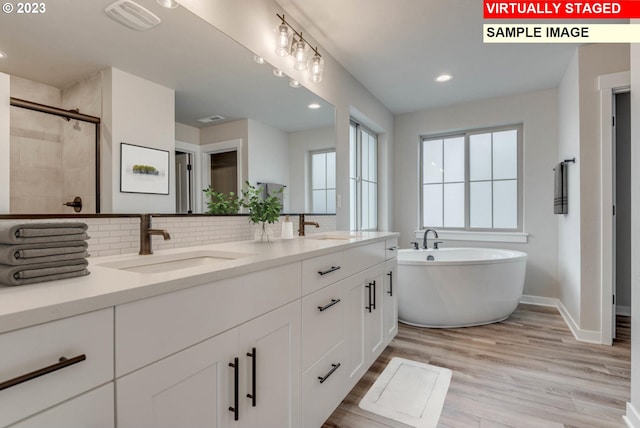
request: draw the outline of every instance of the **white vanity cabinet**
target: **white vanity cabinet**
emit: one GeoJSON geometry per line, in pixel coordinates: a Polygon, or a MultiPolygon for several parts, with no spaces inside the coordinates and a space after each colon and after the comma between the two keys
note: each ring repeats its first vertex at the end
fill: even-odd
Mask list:
{"type": "Polygon", "coordinates": [[[397,261],[395,257],[386,261],[384,265],[384,285],[382,294],[383,296],[383,312],[385,342],[388,343],[398,334],[398,312],[397,289],[397,261]]]}
{"type": "Polygon", "coordinates": [[[19,422],[11,426],[11,428],[111,428],[115,427],[114,416],[114,392],[113,383],[109,383],[94,390],[90,391],[19,422]]]}
{"type": "MultiPolygon", "coordinates": [[[[0,335],[0,349],[2,353],[0,360],[0,427],[4,427],[29,417],[72,398],[68,403],[72,403],[86,392],[113,381],[113,309],[110,308],[5,333],[0,335]]],[[[113,427],[113,418],[104,417],[104,412],[95,414],[95,426],[106,427],[113,427]]],[[[66,407],[50,414],[57,415],[52,421],[75,421],[66,409],[74,407],[66,407]]],[[[113,399],[103,403],[113,416],[113,399]]],[[[67,426],[83,426],[81,419],[67,426]]]]}
{"type": "Polygon", "coordinates": [[[146,299],[116,307],[116,389],[117,427],[122,428],[187,426],[192,427],[253,427],[296,428],[300,426],[300,349],[300,311],[301,263],[293,263],[146,299]]]}
{"type": "Polygon", "coordinates": [[[303,285],[305,281],[305,272],[309,277],[306,282],[314,287],[303,287],[303,291],[313,291],[302,299],[303,424],[303,428],[318,428],[330,415],[376,359],[396,333],[391,324],[397,321],[397,310],[393,310],[394,300],[385,298],[389,285],[386,275],[387,268],[395,270],[395,248],[388,251],[385,240],[346,249],[332,263],[327,263],[328,257],[305,260],[303,264],[303,285]],[[334,270],[336,280],[332,283],[326,276],[328,270],[339,266],[340,273],[334,270]],[[318,269],[304,271],[305,263],[318,269]]]}
{"type": "Polygon", "coordinates": [[[119,428],[151,427],[155,428],[186,427],[235,427],[294,428],[300,426],[300,307],[294,302],[177,353],[125,376],[117,380],[117,419],[119,428]]]}

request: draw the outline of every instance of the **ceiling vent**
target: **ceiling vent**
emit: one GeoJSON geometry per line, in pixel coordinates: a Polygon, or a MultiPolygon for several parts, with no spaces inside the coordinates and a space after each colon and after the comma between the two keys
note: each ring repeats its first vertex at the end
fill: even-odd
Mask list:
{"type": "Polygon", "coordinates": [[[160,18],[144,7],[130,0],[119,0],[105,8],[105,13],[112,19],[125,26],[134,30],[141,31],[147,30],[156,26],[161,22],[160,18]]]}
{"type": "Polygon", "coordinates": [[[199,119],[197,119],[198,122],[205,123],[211,123],[219,121],[226,119],[225,118],[219,115],[215,115],[213,116],[207,117],[199,119]]]}

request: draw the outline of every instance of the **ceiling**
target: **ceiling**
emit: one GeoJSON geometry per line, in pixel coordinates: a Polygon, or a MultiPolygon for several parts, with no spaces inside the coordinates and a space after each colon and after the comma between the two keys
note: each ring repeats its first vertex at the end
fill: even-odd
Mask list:
{"type": "Polygon", "coordinates": [[[195,119],[216,115],[225,117],[226,121],[250,118],[288,132],[333,126],[335,118],[334,108],[304,88],[296,89],[289,87],[287,79],[276,78],[268,64],[261,65],[254,62],[252,53],[182,7],[170,10],[159,6],[156,0],[135,0],[161,18],[162,24],[149,30],[140,32],[129,29],[107,17],[103,9],[115,0],[58,0],[47,3],[47,13],[39,15],[0,14],[0,50],[8,53],[8,58],[0,60],[0,71],[50,85],[61,89],[102,69],[113,67],[174,89],[176,93],[176,121],[196,127],[212,126],[201,123],[195,119]],[[305,107],[313,102],[321,103],[320,110],[310,110],[305,107]]]}
{"type": "Polygon", "coordinates": [[[482,44],[483,0],[277,0],[280,5],[339,62],[379,100],[395,114],[403,113],[479,99],[548,88],[557,86],[576,48],[577,44],[482,44]],[[435,76],[445,72],[453,75],[455,79],[443,84],[434,83],[435,76]]]}

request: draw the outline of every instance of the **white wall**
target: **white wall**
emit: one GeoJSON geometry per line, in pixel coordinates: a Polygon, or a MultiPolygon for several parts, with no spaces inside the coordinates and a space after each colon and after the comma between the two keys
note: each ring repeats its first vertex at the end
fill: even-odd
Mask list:
{"type": "Polygon", "coordinates": [[[283,212],[290,212],[289,201],[289,188],[290,184],[289,163],[289,153],[288,134],[283,131],[253,120],[249,118],[248,123],[248,180],[253,186],[257,183],[272,183],[281,184],[286,186],[283,192],[283,212]]]}
{"type": "Polygon", "coordinates": [[[580,286],[581,280],[580,257],[581,238],[580,231],[580,174],[581,160],[578,156],[580,149],[580,128],[579,69],[578,52],[576,51],[564,75],[559,88],[559,99],[558,160],[576,157],[576,163],[568,165],[568,215],[557,215],[558,239],[558,262],[559,298],[575,322],[579,325],[580,321],[580,286]]]}
{"type": "MultiPolygon", "coordinates": [[[[632,427],[640,427],[640,378],[640,216],[636,213],[640,213],[640,168],[632,168],[631,186],[632,234],[631,254],[632,260],[632,291],[631,362],[631,398],[627,408],[627,416],[632,427]]],[[[632,89],[640,87],[640,44],[631,44],[630,50],[631,90],[631,106],[632,118],[637,117],[640,110],[640,91],[632,89]]],[[[631,130],[631,165],[640,165],[640,147],[637,143],[640,137],[640,121],[632,119],[631,130]]],[[[633,20],[636,25],[640,20],[633,20]]]]}
{"type": "Polygon", "coordinates": [[[519,123],[523,123],[524,171],[524,231],[529,234],[527,244],[516,244],[460,241],[445,242],[445,246],[480,246],[510,248],[525,252],[529,254],[524,293],[537,296],[556,297],[557,283],[557,247],[556,240],[557,228],[553,213],[553,167],[557,159],[558,144],[557,139],[557,90],[551,89],[541,91],[478,101],[404,114],[396,116],[395,131],[395,214],[394,229],[400,232],[400,247],[408,248],[409,242],[415,240],[415,232],[420,225],[419,214],[419,142],[422,135],[519,123]]]}
{"type": "Polygon", "coordinates": [[[310,169],[310,161],[309,152],[328,149],[335,149],[335,129],[332,127],[328,127],[304,131],[289,133],[290,172],[291,180],[289,193],[290,199],[290,211],[295,213],[300,212],[310,212],[310,198],[307,192],[310,186],[310,177],[308,173],[310,169]]]}
{"type": "MultiPolygon", "coordinates": [[[[181,0],[181,4],[275,66],[287,71],[288,74],[302,82],[304,86],[336,107],[337,153],[337,193],[342,196],[342,204],[338,211],[338,229],[348,230],[349,224],[349,121],[352,108],[360,113],[359,120],[366,121],[373,130],[380,132],[379,138],[381,170],[389,173],[380,184],[379,207],[379,224],[381,230],[388,230],[392,225],[391,209],[393,202],[391,183],[391,167],[393,159],[393,114],[372,95],[320,46],[319,48],[325,61],[323,82],[317,83],[310,82],[305,72],[294,71],[288,59],[275,55],[274,30],[279,23],[276,13],[286,13],[274,0],[256,0],[251,2],[251,8],[247,7],[245,2],[231,2],[224,0],[212,0],[204,2],[197,0],[181,0]]],[[[303,28],[306,38],[314,45],[313,34],[303,28]]],[[[290,22],[297,28],[302,28],[294,20],[290,22]]]]}
{"type": "Polygon", "coordinates": [[[8,74],[0,73],[0,213],[8,213],[10,208],[10,123],[10,77],[8,74]]]}
{"type": "Polygon", "coordinates": [[[200,145],[200,129],[191,126],[176,122],[175,125],[175,140],[196,145],[200,145]]]}
{"type": "Polygon", "coordinates": [[[175,119],[175,95],[173,90],[111,67],[104,74],[104,79],[108,81],[103,94],[103,118],[110,140],[109,147],[101,152],[109,157],[102,162],[109,167],[112,198],[105,202],[103,211],[117,213],[146,212],[152,211],[162,213],[175,213],[175,179],[174,175],[175,119]],[[169,195],[162,195],[127,193],[120,193],[120,143],[125,143],[169,151],[169,195]],[[108,114],[104,108],[109,108],[108,114]]]}
{"type": "Polygon", "coordinates": [[[606,74],[629,70],[629,44],[593,44],[580,47],[565,74],[560,87],[559,107],[561,124],[559,134],[560,142],[558,158],[576,157],[576,164],[569,164],[569,214],[558,219],[558,243],[560,290],[560,300],[579,329],[597,335],[601,333],[601,265],[602,261],[600,184],[602,179],[600,169],[601,156],[600,125],[600,93],[598,89],[598,76],[606,74]]]}

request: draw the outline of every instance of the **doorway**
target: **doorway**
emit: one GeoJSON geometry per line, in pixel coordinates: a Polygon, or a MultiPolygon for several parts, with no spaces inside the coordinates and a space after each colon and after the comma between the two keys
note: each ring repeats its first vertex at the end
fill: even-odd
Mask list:
{"type": "Polygon", "coordinates": [[[211,186],[214,190],[228,195],[232,192],[237,195],[238,189],[238,154],[236,150],[210,154],[210,180],[211,186]]]}
{"type": "MultiPolygon", "coordinates": [[[[615,306],[614,310],[617,315],[631,316],[631,159],[631,122],[630,91],[613,93],[613,122],[614,126],[613,137],[613,154],[614,158],[612,163],[613,173],[613,240],[613,286],[615,306]]],[[[615,339],[615,328],[612,335],[615,339]]]]}
{"type": "Polygon", "coordinates": [[[193,213],[193,161],[191,153],[176,151],[175,156],[176,191],[176,213],[185,213],[189,214],[193,213]]]}

